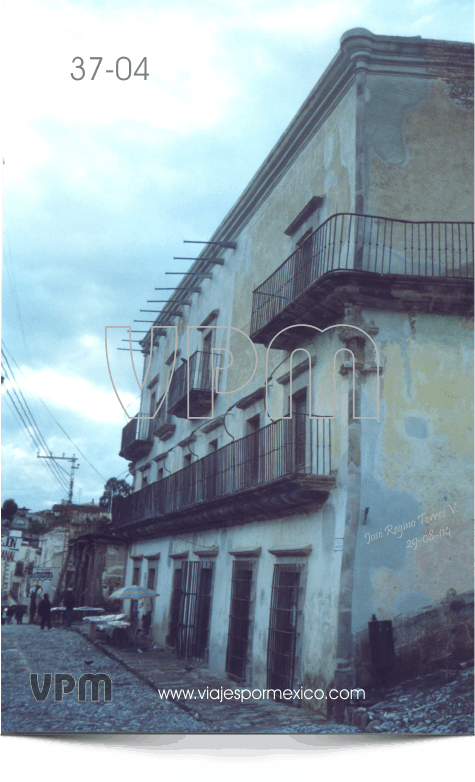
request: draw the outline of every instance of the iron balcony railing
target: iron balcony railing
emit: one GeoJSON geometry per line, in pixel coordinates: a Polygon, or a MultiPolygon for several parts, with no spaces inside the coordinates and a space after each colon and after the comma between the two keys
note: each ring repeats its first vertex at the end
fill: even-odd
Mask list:
{"type": "Polygon", "coordinates": [[[137,425],[137,419],[131,419],[127,425],[122,429],[121,448],[121,452],[129,448],[136,439],[137,425]]]}
{"type": "Polygon", "coordinates": [[[152,444],[149,433],[150,431],[150,420],[146,418],[132,418],[122,431],[121,445],[120,454],[127,458],[137,458],[134,455],[135,452],[143,451],[146,446],[152,444]]]}
{"type": "Polygon", "coordinates": [[[170,385],[168,397],[168,410],[170,410],[186,396],[188,391],[211,391],[212,382],[212,364],[213,354],[209,352],[197,351],[189,357],[188,361],[175,369],[170,385]]]}
{"type": "Polygon", "coordinates": [[[390,274],[442,278],[473,278],[473,222],[413,222],[366,215],[339,213],[330,217],[309,236],[288,259],[253,292],[251,327],[251,338],[316,280],[328,272],[340,270],[356,270],[386,275],[390,274]]]}
{"type": "Polygon", "coordinates": [[[162,516],[185,509],[198,503],[209,501],[247,489],[253,488],[290,475],[331,475],[331,421],[322,419],[312,419],[294,414],[293,419],[282,419],[268,425],[207,455],[188,466],[125,497],[115,499],[113,507],[113,525],[118,527],[138,521],[162,516]]]}

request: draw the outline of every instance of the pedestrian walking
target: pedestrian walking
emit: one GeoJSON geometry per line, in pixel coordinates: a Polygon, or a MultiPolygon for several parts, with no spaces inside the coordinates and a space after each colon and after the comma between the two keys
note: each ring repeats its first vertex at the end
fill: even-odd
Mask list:
{"type": "Polygon", "coordinates": [[[20,605],[16,607],[15,613],[15,617],[17,625],[22,624],[23,618],[24,610],[23,606],[20,605]]]}
{"type": "Polygon", "coordinates": [[[35,594],[32,594],[30,599],[29,610],[29,624],[33,624],[37,609],[37,605],[36,596],[35,594]]]}
{"type": "Polygon", "coordinates": [[[65,609],[66,627],[70,628],[72,623],[73,617],[73,612],[75,605],[75,598],[71,587],[67,589],[63,602],[65,609]]]}
{"type": "Polygon", "coordinates": [[[48,629],[51,629],[51,603],[49,599],[49,595],[45,594],[43,599],[40,603],[38,607],[38,613],[41,619],[41,630],[43,630],[46,624],[48,627],[48,629]]]}
{"type": "Polygon", "coordinates": [[[7,609],[6,614],[6,618],[7,624],[11,624],[13,617],[14,616],[16,612],[16,608],[14,605],[10,605],[7,609]]]}

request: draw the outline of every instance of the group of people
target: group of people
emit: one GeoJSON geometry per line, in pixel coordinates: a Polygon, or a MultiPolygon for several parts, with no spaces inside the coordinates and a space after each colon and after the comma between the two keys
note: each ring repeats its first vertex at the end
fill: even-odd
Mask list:
{"type": "MultiPolygon", "coordinates": [[[[37,613],[40,618],[40,626],[42,631],[46,627],[50,630],[52,625],[51,612],[52,606],[48,594],[45,594],[37,605],[37,595],[34,591],[30,597],[30,601],[28,609],[29,617],[29,623],[33,625],[37,613]]],[[[75,598],[72,589],[69,587],[63,599],[63,603],[65,610],[65,622],[67,627],[71,627],[75,602],[75,598]]],[[[10,624],[14,616],[18,625],[23,623],[23,617],[26,612],[26,606],[18,605],[12,605],[4,609],[6,623],[10,624]]]]}
{"type": "MultiPolygon", "coordinates": [[[[41,631],[47,626],[51,630],[51,610],[52,606],[48,595],[46,593],[36,609],[36,599],[34,595],[32,595],[30,603],[30,622],[32,622],[36,611],[40,617],[41,623],[41,631]]],[[[75,604],[75,598],[72,589],[69,587],[63,599],[63,604],[65,608],[65,619],[66,625],[69,629],[72,623],[75,604]]]]}
{"type": "MultiPolygon", "coordinates": [[[[24,614],[26,610],[24,606],[18,605],[19,606],[12,605],[4,609],[5,618],[7,623],[10,624],[15,616],[16,624],[22,624],[24,614]]],[[[2,614],[3,617],[3,611],[2,614]]]]}
{"type": "MultiPolygon", "coordinates": [[[[42,631],[46,627],[51,630],[52,624],[51,614],[52,606],[48,594],[45,594],[37,605],[37,594],[33,592],[30,597],[30,601],[28,609],[29,617],[29,623],[33,625],[37,614],[40,618],[40,626],[42,631]]],[[[75,597],[71,588],[68,588],[63,599],[63,603],[65,610],[65,623],[68,628],[72,626],[73,615],[75,604],[75,597]]],[[[18,605],[12,605],[5,609],[6,622],[10,624],[14,616],[18,625],[22,624],[24,615],[26,612],[26,606],[18,605]]],[[[145,635],[149,634],[152,618],[152,608],[149,600],[145,600],[142,609],[141,617],[142,625],[142,631],[145,635]]],[[[138,629],[139,615],[139,608],[137,604],[133,604],[136,612],[135,619],[135,624],[138,629]]]]}

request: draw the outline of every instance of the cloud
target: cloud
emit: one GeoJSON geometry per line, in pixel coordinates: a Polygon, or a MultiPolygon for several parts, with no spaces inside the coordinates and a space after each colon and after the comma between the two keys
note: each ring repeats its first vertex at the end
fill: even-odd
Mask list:
{"type": "MultiPolygon", "coordinates": [[[[472,8],[463,2],[440,3],[424,0],[382,4],[374,0],[298,1],[293,6],[286,0],[132,0],[16,0],[5,5],[4,57],[9,66],[4,92],[4,204],[5,214],[4,339],[27,377],[17,376],[32,401],[37,393],[105,479],[128,469],[118,454],[122,426],[127,422],[111,385],[104,350],[104,327],[122,325],[145,330],[149,324],[133,324],[134,319],[153,319],[153,314],[140,313],[159,286],[172,285],[163,272],[185,268],[187,262],[173,262],[173,255],[184,255],[182,239],[208,239],[263,161],[337,51],[341,34],[350,27],[365,26],[376,33],[466,40],[471,30],[472,8]],[[129,57],[134,69],[145,55],[150,76],[119,81],[114,73],[118,57],[129,57]],[[88,77],[76,82],[71,78],[74,56],[83,57],[88,77]],[[100,72],[92,82],[92,56],[103,56],[100,72]]],[[[4,490],[21,504],[39,508],[60,490],[29,451],[16,452],[17,440],[31,447],[21,426],[7,408],[4,426],[4,490]]],[[[128,332],[117,334],[111,345],[113,377],[125,402],[136,414],[138,391],[126,352],[117,352],[128,332]]],[[[39,405],[37,418],[50,448],[72,453],[75,449],[39,405]]],[[[75,483],[86,497],[101,496],[103,480],[83,461],[75,483]]]]}
{"type": "MultiPolygon", "coordinates": [[[[58,370],[47,368],[38,371],[23,365],[21,369],[24,379],[22,385],[23,389],[28,393],[37,395],[48,404],[54,404],[56,408],[67,411],[91,420],[102,423],[115,423],[119,427],[123,424],[124,416],[113,390],[107,391],[94,385],[84,377],[63,374],[58,370]]],[[[126,406],[133,401],[133,395],[120,390],[120,396],[126,406]]]]}

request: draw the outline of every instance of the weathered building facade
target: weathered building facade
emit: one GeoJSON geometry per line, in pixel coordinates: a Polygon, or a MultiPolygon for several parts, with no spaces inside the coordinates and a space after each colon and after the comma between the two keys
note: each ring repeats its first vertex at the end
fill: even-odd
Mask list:
{"type": "Polygon", "coordinates": [[[100,606],[116,588],[123,585],[125,558],[125,543],[110,531],[110,514],[95,502],[80,504],[56,504],[45,518],[51,528],[40,536],[39,547],[34,564],[38,570],[48,574],[52,578],[44,579],[33,579],[31,584],[40,586],[43,592],[49,593],[50,597],[56,604],[60,601],[65,590],[72,587],[78,605],[100,606]]]}
{"type": "MultiPolygon", "coordinates": [[[[112,528],[129,542],[126,581],[157,589],[152,628],[155,641],[175,647],[178,656],[209,660],[209,665],[257,688],[368,686],[367,646],[361,639],[372,616],[394,622],[397,676],[411,675],[411,653],[397,657],[398,647],[420,644],[420,634],[401,635],[427,607],[458,596],[465,607],[473,600],[472,442],[471,429],[473,233],[472,177],[473,47],[469,44],[380,36],[358,28],[343,35],[340,49],[285,133],[175,290],[143,346],[144,380],[140,412],[123,430],[121,455],[130,460],[135,492],[114,504],[112,528]]],[[[434,651],[432,663],[470,658],[474,643],[468,628],[434,651]]]]}

